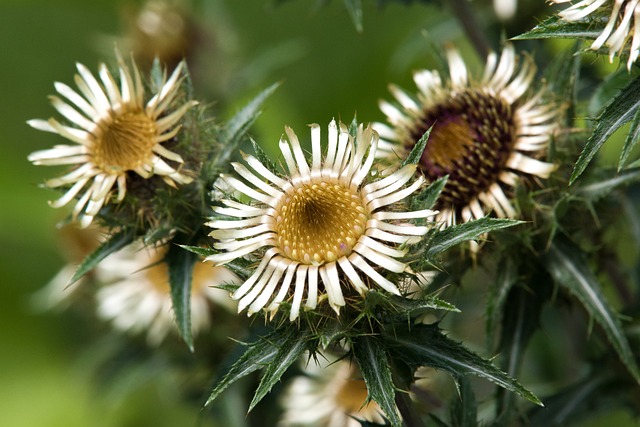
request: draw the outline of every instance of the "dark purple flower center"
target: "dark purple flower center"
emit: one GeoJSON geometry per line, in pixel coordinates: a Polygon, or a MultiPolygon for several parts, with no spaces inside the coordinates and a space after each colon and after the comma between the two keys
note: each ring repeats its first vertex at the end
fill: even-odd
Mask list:
{"type": "Polygon", "coordinates": [[[410,149],[433,124],[433,129],[419,164],[420,169],[428,180],[435,180],[448,174],[449,178],[435,207],[437,209],[451,208],[458,211],[468,204],[481,193],[488,190],[506,168],[506,163],[513,150],[516,137],[516,128],[511,105],[504,100],[493,95],[477,90],[467,90],[456,94],[424,111],[420,120],[410,132],[410,149]]]}

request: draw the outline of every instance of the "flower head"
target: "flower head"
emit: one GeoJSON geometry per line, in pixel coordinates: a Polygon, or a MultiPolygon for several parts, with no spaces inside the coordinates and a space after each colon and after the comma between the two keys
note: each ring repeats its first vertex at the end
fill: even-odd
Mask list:
{"type": "MultiPolygon", "coordinates": [[[[166,245],[157,248],[143,247],[134,244],[106,258],[96,268],[96,279],[102,284],[96,294],[98,316],[112,323],[115,328],[121,331],[135,333],[146,332],[148,342],[152,345],[158,345],[174,327],[174,322],[167,264],[163,260],[167,250],[166,245]]],[[[225,267],[214,267],[198,262],[194,265],[191,292],[191,324],[194,335],[206,329],[210,323],[211,303],[230,309],[232,304],[226,291],[215,287],[220,285],[237,283],[238,278],[225,267]]]]}
{"type": "Polygon", "coordinates": [[[79,218],[82,226],[88,226],[104,204],[111,200],[114,187],[118,187],[115,202],[121,202],[126,194],[128,173],[133,172],[146,179],[158,174],[170,186],[189,183],[193,180],[166,162],[183,163],[182,157],[161,145],[175,137],[180,129],[180,120],[187,110],[196,104],[192,100],[170,112],[170,107],[176,99],[182,77],[183,65],[178,66],[169,79],[165,79],[158,92],[145,104],[145,90],[138,70],[134,62],[131,71],[119,55],[120,87],[104,63],[100,65],[100,83],[84,65],[78,63],[75,79],[79,92],[62,83],[55,83],[56,90],[65,100],[57,96],[51,96],[52,105],[71,123],[67,126],[52,118],[48,120],[30,120],[28,124],[37,129],[59,134],[77,145],[58,145],[51,149],[33,152],[28,159],[37,165],[73,165],[71,171],[60,177],[46,181],[46,186],[54,188],[66,187],[65,195],[50,203],[54,207],[62,207],[77,198],[72,217],[79,218]]]}
{"type": "Polygon", "coordinates": [[[350,286],[361,295],[373,283],[392,293],[399,294],[398,287],[376,270],[383,269],[398,273],[408,271],[408,266],[399,260],[407,252],[403,245],[417,242],[427,231],[427,226],[416,226],[401,221],[412,218],[426,218],[435,213],[429,210],[403,212],[394,206],[419,188],[424,178],[419,178],[405,188],[415,172],[415,165],[408,165],[383,179],[367,183],[378,143],[377,134],[369,127],[360,126],[354,139],[345,126],[332,121],[328,128],[328,146],[325,158],[321,158],[321,131],[318,125],[311,125],[312,163],[308,164],[297,137],[289,127],[284,128],[289,140],[281,140],[280,145],[289,173],[286,177],[277,176],[253,156],[245,155],[244,160],[252,170],[241,164],[234,162],[233,167],[249,184],[231,176],[220,176],[229,186],[255,201],[257,205],[244,204],[229,200],[223,200],[224,207],[213,207],[216,212],[236,219],[216,219],[206,224],[215,229],[211,234],[217,241],[214,246],[222,252],[208,257],[209,261],[220,264],[254,253],[259,253],[262,259],[255,271],[232,296],[239,300],[239,311],[249,306],[249,315],[258,311],[270,303],[266,309],[275,314],[282,301],[291,301],[290,320],[298,318],[302,298],[306,289],[306,308],[316,308],[319,294],[328,298],[329,305],[339,314],[339,307],[345,305],[344,294],[350,286]]]}
{"type": "Polygon", "coordinates": [[[435,207],[440,212],[437,218],[449,224],[481,217],[492,210],[498,217],[511,217],[517,214],[505,192],[506,188],[514,186],[521,175],[530,175],[545,178],[555,169],[555,165],[535,159],[545,149],[556,126],[553,121],[559,110],[554,104],[541,102],[541,92],[527,99],[523,98],[534,78],[535,66],[529,57],[525,57],[518,72],[518,62],[512,46],[508,44],[499,59],[494,53],[489,56],[483,78],[477,82],[469,79],[466,66],[457,52],[451,49],[448,53],[450,74],[448,82],[443,83],[438,72],[425,70],[415,73],[414,80],[419,89],[417,100],[392,84],[390,89],[400,106],[384,101],[379,104],[392,127],[379,123],[373,125],[381,137],[378,156],[393,165],[409,151],[429,128],[433,127],[425,150],[419,163],[420,170],[429,182],[448,175],[448,180],[435,207]]]}
{"type": "Polygon", "coordinates": [[[284,413],[278,425],[282,427],[289,426],[310,426],[356,427],[361,425],[360,420],[384,424],[383,411],[375,401],[367,401],[368,394],[366,385],[356,365],[345,360],[334,361],[330,363],[326,360],[319,360],[305,365],[304,374],[293,378],[283,395],[282,404],[284,408],[284,413]]]}
{"type": "MultiPolygon", "coordinates": [[[[640,53],[640,1],[636,0],[582,0],[570,6],[558,15],[567,22],[579,21],[591,15],[600,14],[610,14],[609,20],[602,32],[591,45],[591,49],[598,50],[604,46],[609,47],[610,62],[616,54],[620,55],[630,40],[629,55],[626,68],[630,69],[632,64],[636,61],[640,53]]],[[[568,2],[572,0],[548,0],[557,4],[568,2]]]]}

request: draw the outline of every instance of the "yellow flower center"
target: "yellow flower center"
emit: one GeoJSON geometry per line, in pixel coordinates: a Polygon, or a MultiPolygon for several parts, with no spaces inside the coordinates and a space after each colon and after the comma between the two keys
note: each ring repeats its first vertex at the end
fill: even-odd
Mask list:
{"type": "Polygon", "coordinates": [[[285,195],[277,208],[278,213],[276,226],[278,245],[286,256],[301,263],[317,265],[334,261],[340,257],[349,255],[365,229],[368,218],[368,212],[359,194],[341,183],[318,182],[300,185],[285,195]]]}
{"type": "Polygon", "coordinates": [[[106,125],[101,136],[97,139],[93,154],[93,161],[100,169],[108,173],[120,173],[135,169],[149,159],[152,154],[152,149],[156,144],[157,126],[155,121],[142,112],[128,112],[115,116],[111,122],[106,125]]]}

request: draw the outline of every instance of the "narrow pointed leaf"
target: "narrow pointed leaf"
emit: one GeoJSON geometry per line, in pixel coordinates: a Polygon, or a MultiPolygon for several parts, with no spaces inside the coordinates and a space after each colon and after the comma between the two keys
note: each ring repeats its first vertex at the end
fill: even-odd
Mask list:
{"type": "Polygon", "coordinates": [[[106,257],[133,242],[134,238],[134,234],[126,229],[112,236],[95,250],[81,262],[68,284],[69,285],[73,284],[98,265],[106,257]]]}
{"type": "Polygon", "coordinates": [[[390,421],[392,426],[396,427],[402,426],[402,421],[398,412],[395,400],[395,391],[388,359],[384,349],[382,340],[378,337],[370,336],[363,336],[355,340],[353,351],[366,385],[368,393],[368,397],[378,403],[385,414],[386,418],[390,421]]]}
{"type": "Polygon", "coordinates": [[[388,349],[393,359],[397,358],[409,366],[415,368],[422,366],[428,366],[438,369],[443,369],[457,379],[465,375],[474,375],[492,382],[499,386],[515,393],[536,404],[541,405],[540,400],[517,381],[495,366],[489,361],[467,349],[463,345],[448,338],[440,331],[437,325],[416,324],[406,329],[396,328],[391,335],[386,336],[388,349]]]}
{"type": "Polygon", "coordinates": [[[358,131],[359,124],[357,120],[357,115],[354,115],[354,117],[349,125],[348,131],[349,129],[349,134],[354,138],[356,138],[357,134],[357,129],[358,131]]]}
{"type": "Polygon", "coordinates": [[[434,181],[427,187],[411,199],[411,210],[428,209],[432,209],[446,184],[448,176],[444,176],[434,181]]]}
{"type": "Polygon", "coordinates": [[[570,185],[574,183],[583,172],[607,139],[619,128],[630,121],[636,114],[640,105],[640,78],[636,78],[615,97],[610,102],[596,120],[596,124],[592,133],[578,159],[574,167],[570,180],[570,185]]]}
{"type": "Polygon", "coordinates": [[[406,159],[402,162],[401,167],[403,167],[410,164],[417,165],[421,158],[427,145],[428,140],[432,130],[434,126],[431,126],[422,136],[414,146],[406,159]]]}
{"type": "MultiPolygon", "coordinates": [[[[547,274],[541,274],[532,278],[529,282],[537,285],[529,289],[522,286],[513,287],[504,306],[504,315],[502,320],[500,349],[501,369],[512,377],[517,378],[526,349],[532,336],[539,328],[539,320],[544,303],[550,298],[553,288],[547,274]]],[[[495,427],[509,425],[515,408],[513,394],[507,392],[503,389],[499,389],[497,393],[497,411],[498,417],[495,427]]]]}
{"type": "Polygon", "coordinates": [[[261,113],[261,110],[264,103],[275,91],[279,87],[280,83],[275,83],[264,90],[254,98],[231,118],[225,126],[224,139],[226,145],[224,150],[220,150],[220,154],[216,160],[216,164],[221,165],[234,153],[242,141],[243,137],[261,113]]]}
{"type": "Polygon", "coordinates": [[[518,267],[515,261],[507,255],[500,263],[497,270],[496,278],[490,289],[486,306],[485,325],[487,348],[491,348],[495,338],[495,333],[502,318],[503,310],[505,302],[510,291],[516,283],[518,279],[518,267]]]}
{"type": "Polygon", "coordinates": [[[198,260],[198,256],[193,253],[183,249],[178,246],[171,246],[165,258],[169,273],[169,282],[171,290],[171,297],[175,321],[181,336],[191,351],[194,352],[192,331],[191,324],[191,292],[194,264],[198,260]]]}
{"type": "Polygon", "coordinates": [[[251,402],[248,410],[249,412],[268,394],[271,389],[280,379],[284,373],[292,364],[298,360],[304,352],[310,349],[311,341],[308,333],[299,331],[295,328],[286,328],[293,332],[286,335],[286,339],[281,341],[278,345],[277,351],[267,367],[251,402]]]}
{"type": "Polygon", "coordinates": [[[640,180],[640,169],[634,169],[632,170],[624,171],[621,173],[610,178],[591,184],[586,185],[578,189],[574,195],[585,198],[589,200],[593,200],[610,195],[612,191],[620,186],[629,184],[640,180]]]}
{"type": "Polygon", "coordinates": [[[436,309],[437,310],[444,310],[454,312],[461,312],[458,308],[448,302],[434,296],[430,296],[423,299],[411,299],[403,297],[393,296],[390,297],[386,295],[384,296],[390,300],[391,304],[405,312],[412,314],[416,314],[428,310],[436,309]]]}
{"type": "Polygon", "coordinates": [[[567,289],[578,298],[591,317],[600,325],[620,358],[636,381],[640,382],[640,373],[629,344],[617,314],[607,301],[597,279],[585,261],[580,255],[580,250],[568,242],[557,239],[552,245],[545,259],[545,263],[549,272],[559,285],[567,289]]]}
{"type": "Polygon", "coordinates": [[[218,253],[218,251],[212,248],[207,248],[198,246],[182,245],[177,245],[180,247],[186,250],[198,255],[202,257],[205,257],[218,253]]]}
{"type": "Polygon", "coordinates": [[[431,258],[435,255],[463,242],[476,239],[486,233],[500,229],[511,227],[523,223],[522,221],[507,219],[502,219],[483,217],[483,218],[447,228],[436,233],[430,241],[427,251],[427,258],[431,258]]]}
{"type": "Polygon", "coordinates": [[[557,16],[552,16],[529,31],[512,38],[512,40],[547,39],[548,38],[578,38],[595,39],[600,35],[606,24],[606,20],[584,20],[572,22],[568,22],[557,16]]]}
{"type": "Polygon", "coordinates": [[[260,338],[257,342],[249,344],[247,349],[226,373],[220,382],[214,387],[205,405],[206,406],[212,402],[227,388],[232,384],[244,377],[256,371],[269,365],[274,359],[282,346],[292,338],[298,332],[293,327],[286,330],[276,331],[264,337],[260,338]]]}
{"type": "Polygon", "coordinates": [[[621,153],[618,166],[618,172],[623,168],[627,161],[630,153],[632,149],[636,146],[638,141],[640,138],[640,108],[634,116],[621,153]]]}

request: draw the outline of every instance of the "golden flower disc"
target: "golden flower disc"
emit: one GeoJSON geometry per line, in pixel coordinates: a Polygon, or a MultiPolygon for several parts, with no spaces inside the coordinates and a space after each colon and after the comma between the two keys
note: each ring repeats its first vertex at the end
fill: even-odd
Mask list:
{"type": "Polygon", "coordinates": [[[300,185],[284,195],[276,210],[278,211],[276,228],[278,245],[287,256],[302,263],[316,265],[334,261],[340,257],[349,255],[359,238],[363,234],[368,218],[368,213],[359,193],[338,182],[329,183],[323,182],[300,185]]]}
{"type": "Polygon", "coordinates": [[[101,136],[97,138],[93,153],[93,161],[101,170],[114,173],[136,169],[152,155],[152,149],[156,144],[157,128],[156,121],[152,119],[142,112],[128,112],[115,116],[111,122],[106,125],[101,136]]]}

